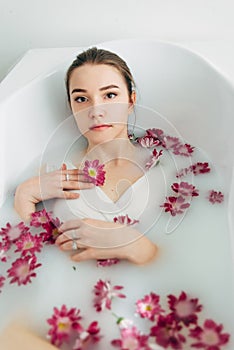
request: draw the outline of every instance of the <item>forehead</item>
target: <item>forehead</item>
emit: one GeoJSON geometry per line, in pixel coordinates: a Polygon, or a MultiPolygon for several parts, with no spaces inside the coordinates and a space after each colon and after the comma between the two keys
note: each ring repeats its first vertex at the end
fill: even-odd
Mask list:
{"type": "Polygon", "coordinates": [[[121,87],[125,85],[125,81],[122,75],[118,69],[112,66],[105,64],[85,64],[82,66],[74,69],[71,74],[70,81],[70,87],[77,87],[87,89],[93,87],[100,87],[110,85],[114,83],[121,87]]]}

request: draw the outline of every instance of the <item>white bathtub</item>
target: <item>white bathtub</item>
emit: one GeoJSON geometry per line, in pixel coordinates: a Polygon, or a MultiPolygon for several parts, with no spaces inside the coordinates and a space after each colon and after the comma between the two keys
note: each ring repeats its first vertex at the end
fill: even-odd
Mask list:
{"type": "MultiPolygon", "coordinates": [[[[198,285],[203,284],[205,289],[203,300],[211,315],[225,325],[225,329],[234,336],[234,299],[232,249],[234,230],[233,224],[234,192],[232,181],[234,140],[233,136],[234,118],[234,87],[211,65],[192,51],[170,43],[136,40],[123,40],[96,45],[99,47],[115,51],[126,60],[134,75],[139,95],[137,116],[143,109],[148,121],[138,118],[137,123],[145,128],[160,127],[181,135],[187,141],[204,151],[214,164],[223,185],[226,196],[227,214],[225,219],[229,228],[221,241],[220,252],[216,246],[215,252],[207,252],[207,263],[211,254],[213,261],[209,268],[211,281],[216,281],[213,275],[217,273],[217,285],[215,291],[213,282],[192,278],[184,284],[180,268],[176,279],[176,269],[171,273],[167,260],[171,256],[164,257],[157,267],[151,270],[152,289],[158,287],[159,292],[166,294],[186,288],[192,295],[200,292],[198,285]],[[153,125],[155,113],[152,111],[157,111],[157,125],[153,125]],[[164,269],[166,263],[165,280],[160,268],[164,269]],[[214,300],[210,302],[210,295],[215,295],[214,300]],[[225,300],[222,305],[222,292],[225,300]],[[168,283],[169,276],[172,283],[168,283]],[[215,255],[219,251],[221,255],[215,255]]],[[[56,140],[61,140],[61,148],[68,147],[77,135],[77,130],[70,116],[70,112],[66,100],[64,77],[65,72],[70,63],[83,48],[67,48],[65,49],[46,49],[29,51],[2,82],[0,86],[0,165],[0,202],[2,206],[2,216],[0,213],[0,225],[4,226],[8,219],[5,201],[12,196],[18,182],[29,176],[31,170],[25,171],[33,162],[39,166],[40,156],[48,145],[53,148],[53,135],[57,136],[56,140]]],[[[74,290],[69,296],[62,288],[65,282],[58,280],[43,268],[43,273],[48,283],[46,292],[42,292],[46,285],[45,281],[40,283],[40,278],[34,283],[35,287],[21,287],[7,286],[9,294],[0,296],[5,302],[1,304],[3,312],[7,312],[7,302],[11,305],[8,320],[13,316],[13,308],[17,309],[15,298],[15,292],[22,300],[22,306],[28,299],[43,303],[44,309],[35,306],[34,311],[41,310],[40,320],[50,315],[51,304],[46,298],[46,293],[52,292],[55,286],[60,295],[55,297],[54,303],[74,302],[76,295],[74,290]]],[[[63,266],[62,270],[69,278],[74,279],[74,272],[64,256],[54,250],[43,258],[46,264],[52,265],[56,274],[55,258],[63,266]]],[[[139,273],[139,278],[144,279],[144,270],[125,265],[126,273],[139,273]]],[[[83,270],[93,279],[91,264],[87,263],[83,270]]],[[[110,273],[106,270],[99,273],[103,278],[110,273]]],[[[232,339],[230,343],[225,349],[233,349],[234,343],[232,339]]],[[[117,279],[119,271],[114,269],[111,273],[117,279]]],[[[205,257],[201,253],[201,260],[206,264],[205,257]]],[[[151,287],[141,289],[143,294],[151,287]]],[[[164,246],[168,238],[161,240],[164,246]]],[[[1,320],[1,327],[7,322],[1,320]]],[[[84,306],[85,311],[89,310],[89,306],[84,306]]],[[[195,269],[192,273],[196,276],[195,269]]],[[[40,332],[44,331],[43,325],[40,332]]],[[[202,270],[202,264],[198,269],[202,270]]]]}

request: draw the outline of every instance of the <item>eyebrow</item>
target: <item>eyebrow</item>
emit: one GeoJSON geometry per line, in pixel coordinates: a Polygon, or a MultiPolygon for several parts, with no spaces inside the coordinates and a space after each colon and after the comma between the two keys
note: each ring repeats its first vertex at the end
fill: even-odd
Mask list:
{"type": "MultiPolygon", "coordinates": [[[[103,91],[107,90],[111,88],[118,88],[119,90],[119,86],[115,85],[107,85],[109,86],[105,86],[99,89],[99,91],[103,91]]],[[[71,94],[75,93],[76,92],[82,92],[86,93],[87,91],[87,90],[79,88],[76,88],[72,90],[71,94]]]]}

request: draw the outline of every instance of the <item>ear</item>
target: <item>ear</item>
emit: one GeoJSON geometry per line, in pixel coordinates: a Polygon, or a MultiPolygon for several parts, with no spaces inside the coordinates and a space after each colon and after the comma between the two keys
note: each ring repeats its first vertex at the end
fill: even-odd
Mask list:
{"type": "Polygon", "coordinates": [[[134,91],[132,91],[131,96],[129,99],[129,102],[128,113],[131,114],[133,109],[136,102],[136,92],[134,91]]]}

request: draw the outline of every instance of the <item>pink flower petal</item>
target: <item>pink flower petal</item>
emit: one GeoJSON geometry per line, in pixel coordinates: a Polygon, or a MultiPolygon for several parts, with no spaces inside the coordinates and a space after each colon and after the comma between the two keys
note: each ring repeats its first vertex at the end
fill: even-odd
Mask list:
{"type": "Polygon", "coordinates": [[[111,309],[111,307],[112,299],[116,297],[123,298],[127,297],[123,294],[118,292],[118,291],[123,289],[123,287],[121,286],[112,286],[109,280],[104,281],[100,279],[96,284],[94,287],[94,292],[95,296],[94,301],[94,306],[97,312],[103,311],[105,308],[110,309],[111,309]]]}
{"type": "Polygon", "coordinates": [[[222,203],[224,199],[224,196],[222,192],[220,191],[211,190],[210,192],[209,190],[209,195],[208,200],[213,204],[218,203],[222,203]]]}

